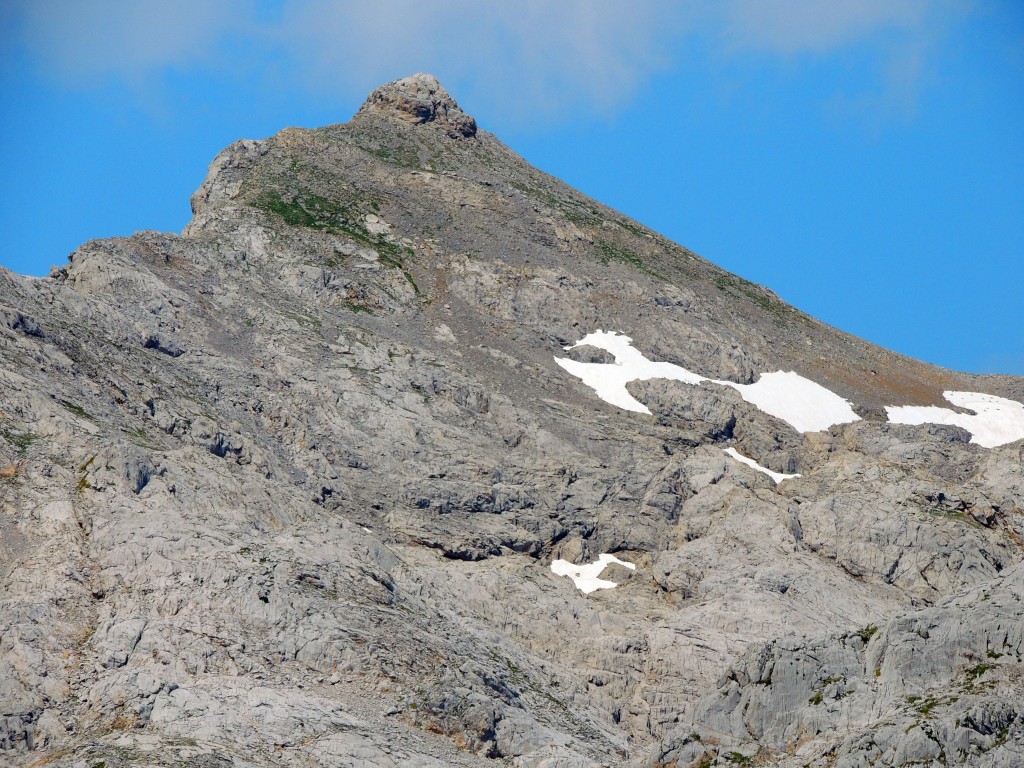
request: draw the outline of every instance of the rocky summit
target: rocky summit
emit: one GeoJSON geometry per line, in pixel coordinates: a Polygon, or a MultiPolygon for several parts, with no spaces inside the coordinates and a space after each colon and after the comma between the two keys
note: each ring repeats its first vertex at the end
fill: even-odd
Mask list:
{"type": "Polygon", "coordinates": [[[1011,766],[1024,764],[1024,378],[956,373],[897,355],[829,327],[527,164],[461,110],[433,77],[419,74],[376,89],[351,122],[234,143],[216,157],[192,201],[194,216],[181,235],[152,232],[85,243],[45,279],[0,272],[0,764],[59,768],[341,766],[843,766],[1011,766]]]}
{"type": "Polygon", "coordinates": [[[451,138],[474,137],[477,131],[475,119],[464,112],[433,76],[421,73],[407,77],[380,87],[373,91],[357,114],[357,118],[368,113],[383,114],[416,124],[432,123],[444,129],[451,138]]]}

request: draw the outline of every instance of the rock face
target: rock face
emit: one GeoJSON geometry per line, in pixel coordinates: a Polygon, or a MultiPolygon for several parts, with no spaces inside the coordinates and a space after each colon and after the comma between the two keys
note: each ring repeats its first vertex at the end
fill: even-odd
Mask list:
{"type": "Polygon", "coordinates": [[[0,275],[0,764],[14,766],[670,766],[754,763],[791,766],[1018,765],[1024,760],[1024,442],[981,448],[960,426],[887,424],[884,405],[943,405],[947,389],[1024,399],[1022,379],[962,375],[901,357],[833,330],[531,167],[465,116],[432,77],[415,76],[378,89],[352,122],[236,143],[219,154],[192,200],[194,217],[181,235],[150,233],[86,243],[47,279],[0,275]],[[804,434],[747,402],[731,386],[654,379],[627,384],[650,415],[609,406],[554,361],[611,362],[601,348],[563,349],[602,327],[626,333],[648,360],[668,361],[704,377],[749,385],[761,371],[793,370],[848,399],[862,420],[804,434]],[[600,578],[619,586],[583,593],[551,563],[590,563],[613,554],[600,578]],[[728,446],[773,472],[801,475],[780,483],[724,454],[728,446]]]}
{"type": "Polygon", "coordinates": [[[420,73],[394,81],[374,90],[356,115],[375,113],[390,116],[414,124],[434,123],[453,138],[469,138],[476,135],[477,127],[473,117],[464,113],[455,101],[432,75],[420,73]]]}

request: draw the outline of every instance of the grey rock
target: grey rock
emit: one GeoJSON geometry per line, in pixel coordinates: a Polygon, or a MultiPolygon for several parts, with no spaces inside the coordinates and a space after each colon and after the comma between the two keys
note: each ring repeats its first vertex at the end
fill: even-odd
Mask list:
{"type": "Polygon", "coordinates": [[[451,138],[469,138],[476,135],[477,126],[473,117],[464,113],[455,101],[432,75],[420,73],[391,82],[374,90],[360,109],[360,114],[379,113],[415,124],[434,123],[445,130],[451,138]]]}
{"type": "MultiPolygon", "coordinates": [[[[645,766],[757,760],[771,764],[860,766],[928,761],[994,767],[1022,762],[1021,567],[1024,554],[1024,446],[979,449],[959,427],[887,425],[877,417],[887,403],[942,404],[942,390],[975,390],[1024,399],[1019,378],[962,375],[898,356],[835,331],[527,165],[469,118],[431,77],[415,76],[379,88],[352,122],[238,142],[216,157],[192,202],[194,216],[181,235],[150,232],[84,244],[46,279],[0,272],[0,761],[10,765],[401,766],[645,766]],[[801,435],[719,385],[647,381],[628,385],[654,415],[627,413],[605,403],[553,362],[568,346],[599,327],[627,332],[645,355],[715,378],[747,383],[764,370],[795,370],[848,397],[869,420],[801,435]],[[588,563],[607,552],[637,566],[605,569],[616,588],[585,595],[548,567],[555,558],[588,563]],[[803,475],[780,484],[725,455],[728,446],[776,471],[803,475]]],[[[580,348],[574,359],[607,362],[595,349],[580,348]]]]}

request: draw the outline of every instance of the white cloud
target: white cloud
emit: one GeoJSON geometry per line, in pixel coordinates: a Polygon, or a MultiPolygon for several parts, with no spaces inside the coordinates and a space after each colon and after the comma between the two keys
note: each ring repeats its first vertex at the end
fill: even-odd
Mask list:
{"type": "Polygon", "coordinates": [[[924,0],[845,0],[841,2],[824,2],[820,0],[776,0],[772,2],[751,2],[747,0],[730,0],[719,6],[723,15],[724,37],[731,46],[784,54],[807,52],[826,53],[886,30],[912,31],[920,28],[932,12],[942,7],[943,3],[924,0]]]}
{"type": "Polygon", "coordinates": [[[87,3],[74,0],[37,0],[13,5],[15,33],[38,67],[58,82],[71,87],[90,86],[109,78],[139,83],[161,75],[169,68],[202,67],[214,75],[239,65],[227,54],[226,41],[277,61],[298,87],[334,101],[364,94],[380,83],[417,71],[429,71],[510,118],[521,112],[524,120],[580,108],[604,113],[623,105],[653,73],[672,64],[671,45],[683,28],[684,14],[669,0],[636,0],[629,4],[612,0],[524,0],[516,4],[465,0],[384,0],[374,3],[351,0],[285,0],[277,11],[269,13],[253,0],[97,0],[87,3]]]}
{"type": "Polygon", "coordinates": [[[492,4],[462,0],[431,2],[406,0],[369,4],[309,0],[288,4],[279,38],[321,89],[359,85],[364,91],[382,82],[416,71],[430,71],[446,83],[464,83],[478,102],[486,99],[491,107],[514,118],[518,112],[524,119],[580,107],[599,112],[612,110],[628,100],[650,75],[671,65],[671,42],[684,26],[683,14],[663,0],[646,0],[629,4],[608,1],[566,0],[555,4],[541,0],[492,4]]]}
{"type": "MultiPolygon", "coordinates": [[[[39,67],[65,86],[88,86],[112,77],[145,85],[170,69],[192,67],[217,77],[229,70],[250,80],[267,76],[258,61],[271,59],[285,76],[268,89],[288,83],[330,102],[351,101],[383,82],[417,71],[432,71],[463,101],[484,108],[508,122],[543,122],[579,111],[606,115],[626,107],[655,74],[677,67],[688,47],[707,44],[726,60],[737,53],[754,51],[766,56],[821,55],[895,35],[877,56],[890,92],[910,98],[942,19],[961,6],[953,0],[845,0],[841,4],[811,0],[673,2],[669,0],[523,0],[513,3],[478,0],[286,0],[270,11],[256,0],[92,0],[28,0],[13,5],[14,33],[39,67]]],[[[707,72],[679,72],[679,90],[692,78],[710,77],[707,72]]],[[[682,91],[665,97],[685,100],[682,91]]]]}
{"type": "Polygon", "coordinates": [[[970,0],[845,0],[841,2],[822,2],[818,0],[776,0],[772,2],[750,2],[746,0],[728,0],[719,6],[718,34],[722,51],[734,54],[751,52],[774,57],[822,58],[855,49],[866,51],[875,68],[876,78],[864,80],[857,91],[851,93],[838,88],[826,106],[828,113],[843,121],[855,119],[873,131],[894,118],[910,119],[914,116],[920,91],[928,81],[933,54],[949,35],[953,27],[974,9],[970,0]]]}
{"type": "Polygon", "coordinates": [[[60,82],[75,86],[89,86],[105,76],[113,76],[129,81],[143,79],[170,66],[187,66],[214,60],[218,42],[228,33],[248,25],[253,5],[251,0],[174,0],[94,0],[87,2],[72,0],[32,0],[18,4],[14,22],[21,41],[41,69],[60,82]]]}

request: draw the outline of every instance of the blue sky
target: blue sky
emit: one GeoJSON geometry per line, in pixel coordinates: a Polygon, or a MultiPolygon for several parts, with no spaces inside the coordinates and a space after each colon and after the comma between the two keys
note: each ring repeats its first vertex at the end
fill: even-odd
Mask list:
{"type": "Polygon", "coordinates": [[[216,152],[238,137],[260,138],[291,124],[310,127],[347,120],[375,85],[417,71],[433,72],[478,122],[536,165],[839,328],[909,355],[963,371],[1024,373],[1024,3],[957,0],[785,0],[488,2],[261,0],[9,1],[0,5],[0,185],[0,264],[26,274],[43,274],[88,238],[126,235],[141,229],[180,231],[189,218],[188,200],[216,152]]]}

